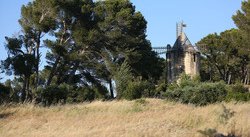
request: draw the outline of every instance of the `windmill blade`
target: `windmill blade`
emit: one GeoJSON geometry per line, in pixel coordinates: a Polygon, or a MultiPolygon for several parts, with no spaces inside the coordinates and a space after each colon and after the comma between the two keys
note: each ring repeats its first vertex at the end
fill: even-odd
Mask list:
{"type": "Polygon", "coordinates": [[[158,54],[166,54],[167,52],[167,47],[153,47],[152,50],[156,52],[158,54]]]}

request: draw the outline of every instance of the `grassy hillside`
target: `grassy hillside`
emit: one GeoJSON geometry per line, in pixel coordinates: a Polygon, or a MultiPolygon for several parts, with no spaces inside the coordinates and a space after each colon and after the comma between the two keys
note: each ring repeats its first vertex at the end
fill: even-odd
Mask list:
{"type": "Polygon", "coordinates": [[[111,136],[115,137],[120,136],[128,137],[145,136],[166,136],[183,137],[204,136],[210,132],[214,134],[216,129],[216,131],[225,135],[229,133],[234,133],[245,137],[250,136],[250,103],[224,103],[206,106],[204,107],[195,107],[191,105],[186,105],[175,103],[167,102],[163,100],[153,99],[131,101],[121,101],[103,102],[99,101],[91,103],[73,105],[57,106],[48,108],[38,107],[32,105],[8,106],[10,107],[2,106],[0,108],[0,136],[7,137],[25,136],[26,137],[55,137],[92,136],[96,137],[103,136],[111,136]]]}

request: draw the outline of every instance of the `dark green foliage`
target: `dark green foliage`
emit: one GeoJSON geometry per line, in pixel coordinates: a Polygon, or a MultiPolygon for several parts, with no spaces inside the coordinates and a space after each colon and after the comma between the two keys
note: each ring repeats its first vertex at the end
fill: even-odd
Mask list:
{"type": "MultiPolygon", "coordinates": [[[[103,94],[102,96],[98,90],[98,88],[94,87],[82,87],[74,90],[71,90],[67,99],[67,103],[78,103],[83,102],[90,101],[90,102],[96,99],[102,99],[104,98],[103,94]]],[[[106,91],[105,91],[106,93],[108,92],[106,91]]]]}
{"type": "Polygon", "coordinates": [[[175,83],[168,85],[167,91],[163,94],[167,99],[187,104],[193,104],[198,105],[200,106],[218,102],[225,101],[249,101],[250,99],[250,93],[247,88],[240,84],[232,85],[227,85],[223,82],[214,82],[216,83],[208,82],[200,82],[189,77],[185,75],[183,75],[178,84],[175,83]]]}
{"type": "Polygon", "coordinates": [[[250,30],[250,26],[249,22],[250,18],[249,19],[250,15],[250,1],[248,0],[244,0],[246,1],[242,1],[242,3],[241,10],[238,10],[235,16],[234,14],[232,18],[233,19],[238,28],[240,29],[249,35],[250,33],[249,34],[250,30]]]}
{"type": "Polygon", "coordinates": [[[179,84],[174,84],[176,85],[169,86],[166,92],[164,95],[166,98],[171,100],[176,101],[187,104],[194,104],[200,106],[223,101],[227,95],[226,86],[223,82],[211,83],[203,83],[191,80],[192,79],[181,79],[179,84]]]}
{"type": "Polygon", "coordinates": [[[4,103],[8,103],[10,100],[10,88],[7,87],[2,84],[0,84],[0,104],[4,103]]]}
{"type": "Polygon", "coordinates": [[[98,98],[114,98],[115,85],[111,84],[115,81],[117,90],[117,98],[122,98],[124,92],[131,95],[131,98],[137,98],[142,96],[149,97],[153,96],[154,83],[158,80],[162,72],[164,64],[164,60],[158,58],[156,53],[152,51],[151,44],[146,38],[146,34],[147,22],[141,13],[135,10],[135,6],[128,0],[108,0],[104,1],[82,0],[34,0],[21,7],[21,17],[19,21],[23,33],[17,38],[10,38],[6,37],[6,48],[8,51],[8,58],[2,62],[2,68],[6,74],[15,75],[19,80],[13,87],[14,94],[21,92],[22,97],[22,101],[32,101],[32,98],[36,98],[37,102],[42,102],[46,105],[49,105],[67,101],[74,102],[91,101],[98,98]],[[44,69],[40,72],[41,50],[41,45],[44,45],[48,50],[46,57],[47,64],[44,69]],[[107,97],[107,88],[110,89],[110,97],[107,97]],[[131,80],[138,77],[143,82],[131,80]],[[140,95],[133,95],[132,90],[136,90],[135,93],[140,95]],[[102,85],[109,83],[109,88],[102,85]],[[131,90],[126,91],[129,84],[131,90]],[[151,83],[146,82],[147,80],[151,83]]]}
{"type": "Polygon", "coordinates": [[[158,58],[156,54],[151,49],[150,42],[146,38],[146,33],[147,23],[143,15],[139,12],[135,11],[135,8],[131,2],[127,0],[107,0],[105,1],[98,1],[94,10],[98,24],[97,23],[99,33],[94,37],[99,39],[97,40],[101,40],[100,46],[102,51],[104,49],[108,51],[111,58],[117,59],[122,56],[130,67],[132,75],[136,77],[139,76],[143,78],[143,79],[147,79],[151,78],[156,81],[160,76],[163,69],[162,61],[158,58]]]}
{"type": "Polygon", "coordinates": [[[135,79],[132,75],[130,67],[127,63],[128,62],[124,62],[118,70],[118,71],[115,76],[116,88],[117,93],[117,97],[118,99],[122,98],[130,100],[137,99],[143,97],[151,97],[155,96],[156,93],[154,92],[155,88],[154,84],[148,81],[144,81],[139,79],[135,79]]]}
{"type": "Polygon", "coordinates": [[[221,83],[203,83],[199,85],[201,86],[196,87],[199,89],[193,94],[197,94],[198,95],[194,95],[190,101],[190,103],[201,105],[205,105],[217,102],[219,102],[223,101],[227,93],[225,86],[225,84],[221,83]]]}
{"type": "Polygon", "coordinates": [[[155,96],[158,97],[162,94],[161,93],[165,92],[167,87],[168,86],[164,83],[166,82],[161,82],[163,83],[160,83],[156,86],[155,91],[155,96]]]}
{"type": "Polygon", "coordinates": [[[242,5],[241,10],[238,10],[232,18],[238,28],[239,29],[233,29],[227,30],[219,34],[210,34],[204,38],[199,41],[198,44],[201,48],[201,51],[204,56],[201,61],[201,74],[202,80],[207,81],[215,81],[224,80],[228,84],[233,84],[239,81],[244,84],[248,85],[250,77],[250,58],[249,54],[250,48],[250,23],[249,25],[250,17],[250,4],[249,0],[245,1],[242,1],[242,5]]]}
{"type": "Polygon", "coordinates": [[[203,81],[217,81],[224,80],[227,84],[231,84],[235,83],[240,80],[242,83],[247,84],[247,79],[249,79],[249,63],[250,59],[249,52],[249,46],[247,46],[247,43],[241,30],[237,29],[230,29],[232,30],[227,30],[219,34],[215,33],[216,34],[210,34],[202,39],[198,42],[198,46],[200,46],[203,56],[201,59],[201,76],[203,81]]]}
{"type": "Polygon", "coordinates": [[[32,96],[30,92],[30,78],[31,76],[34,72],[37,61],[35,57],[30,53],[29,52],[30,48],[26,42],[24,38],[25,37],[21,35],[17,38],[13,38],[5,37],[6,41],[6,45],[5,46],[8,51],[8,56],[5,60],[1,62],[1,67],[3,71],[4,72],[8,75],[12,75],[13,74],[17,76],[21,79],[22,79],[22,91],[21,89],[22,95],[22,101],[28,100],[31,101],[32,96]]]}
{"type": "Polygon", "coordinates": [[[148,81],[144,80],[146,81],[141,81],[141,84],[144,89],[142,93],[142,97],[146,98],[151,97],[156,97],[157,96],[157,92],[155,92],[155,84],[152,82],[148,81]]]}
{"type": "Polygon", "coordinates": [[[225,101],[250,101],[250,93],[249,92],[247,93],[237,92],[229,91],[227,94],[225,101]]]}
{"type": "MultiPolygon", "coordinates": [[[[74,88],[73,86],[63,83],[58,86],[53,84],[45,88],[39,87],[34,94],[35,94],[36,98],[36,104],[40,104],[39,103],[45,106],[68,103],[78,103],[88,101],[92,101],[96,99],[102,99],[106,97],[102,95],[101,96],[100,92],[97,87],[93,86],[94,87],[78,87],[74,88]]],[[[107,94],[107,90],[102,92],[106,92],[107,94]]]]}
{"type": "Polygon", "coordinates": [[[235,92],[241,93],[245,93],[249,92],[248,88],[246,87],[244,87],[244,85],[240,83],[237,83],[233,85],[230,85],[230,89],[231,87],[230,91],[235,92]]]}
{"type": "Polygon", "coordinates": [[[123,94],[123,93],[127,88],[128,83],[133,80],[133,77],[131,73],[131,69],[129,65],[128,66],[127,62],[124,62],[121,66],[117,71],[115,75],[115,80],[117,95],[116,97],[119,99],[122,98],[123,94]]]}
{"type": "Polygon", "coordinates": [[[58,85],[52,85],[50,86],[49,86],[44,89],[40,89],[38,90],[38,94],[40,94],[41,100],[41,101],[45,106],[49,106],[53,104],[61,103],[65,103],[67,98],[68,91],[64,85],[56,86],[58,85]]]}
{"type": "Polygon", "coordinates": [[[142,93],[144,89],[143,88],[143,87],[140,82],[129,82],[125,91],[123,92],[122,97],[123,98],[128,99],[126,100],[131,100],[140,98],[142,97],[142,93]]]}
{"type": "Polygon", "coordinates": [[[19,21],[22,28],[22,34],[16,38],[12,38],[6,37],[6,42],[5,46],[9,56],[1,63],[1,67],[4,72],[9,75],[15,75],[15,79],[4,86],[0,86],[0,91],[1,103],[7,100],[18,102],[21,94],[22,101],[31,101],[32,97],[47,106],[54,104],[67,102],[71,103],[89,101],[106,98],[114,98],[114,91],[117,91],[117,100],[122,98],[130,100],[145,97],[161,97],[161,93],[169,99],[176,101],[198,105],[204,105],[225,100],[248,101],[250,94],[242,85],[227,86],[223,83],[218,81],[222,80],[228,84],[233,84],[239,81],[244,84],[249,84],[250,75],[249,36],[249,1],[242,1],[242,10],[237,12],[233,18],[239,29],[233,29],[225,31],[219,34],[211,34],[201,40],[198,44],[205,44],[206,48],[201,48],[202,57],[201,62],[201,81],[217,82],[215,83],[201,83],[198,77],[191,79],[188,75],[183,75],[179,82],[168,85],[165,83],[159,83],[155,90],[155,85],[162,74],[164,66],[164,59],[160,59],[155,52],[152,51],[151,44],[146,38],[146,34],[147,22],[141,13],[136,10],[134,5],[128,0],[107,0],[103,1],[83,0],[35,0],[23,6],[21,10],[21,17],[19,21]],[[41,55],[40,48],[41,45],[47,46],[48,52],[46,57],[47,65],[42,71],[39,71],[39,67],[41,55]],[[109,88],[102,85],[109,84],[109,88]],[[107,89],[111,90],[109,96],[107,89]],[[42,41],[44,35],[46,40],[42,41]]]}
{"type": "Polygon", "coordinates": [[[98,99],[96,98],[96,94],[97,94],[95,90],[88,88],[81,88],[77,90],[77,94],[78,94],[76,98],[76,102],[93,101],[94,99],[98,99]]]}
{"type": "Polygon", "coordinates": [[[155,95],[154,88],[154,84],[153,86],[150,82],[144,81],[134,80],[136,81],[132,81],[128,82],[128,84],[125,91],[123,92],[122,97],[123,98],[128,99],[126,100],[130,100],[137,99],[143,97],[151,97],[155,95]]]}
{"type": "Polygon", "coordinates": [[[245,87],[241,84],[238,83],[234,85],[229,85],[228,88],[228,93],[225,100],[228,101],[250,101],[250,91],[249,93],[248,88],[245,87]]]}

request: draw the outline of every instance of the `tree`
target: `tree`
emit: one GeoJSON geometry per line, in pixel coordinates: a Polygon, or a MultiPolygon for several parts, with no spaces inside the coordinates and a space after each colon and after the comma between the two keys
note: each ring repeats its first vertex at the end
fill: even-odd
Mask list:
{"type": "Polygon", "coordinates": [[[141,76],[146,79],[150,77],[154,77],[154,78],[158,79],[161,74],[162,68],[157,63],[159,62],[159,58],[157,58],[156,54],[152,51],[150,43],[146,38],[146,33],[147,23],[143,16],[140,12],[135,11],[135,7],[127,0],[109,0],[103,1],[98,2],[95,11],[99,20],[98,23],[99,30],[103,39],[102,43],[102,47],[109,51],[113,59],[120,57],[118,56],[123,56],[128,63],[131,67],[133,73],[137,76],[141,76]]]}
{"type": "Polygon", "coordinates": [[[244,52],[245,43],[243,35],[240,30],[236,29],[233,29],[222,32],[220,35],[216,34],[211,34],[207,36],[200,41],[199,40],[198,45],[207,45],[202,50],[202,54],[205,56],[202,61],[202,75],[203,79],[209,79],[213,81],[219,80],[223,80],[229,84],[234,83],[237,81],[242,81],[240,82],[245,83],[245,80],[247,76],[248,78],[247,71],[248,63],[250,58],[247,52],[244,52]],[[219,77],[215,76],[219,75],[219,77]],[[208,74],[206,75],[203,74],[208,74]]]}
{"type": "MultiPolygon", "coordinates": [[[[53,40],[47,40],[46,39],[45,44],[50,50],[50,52],[48,52],[46,57],[48,61],[47,60],[48,65],[46,68],[50,70],[50,71],[46,85],[48,86],[51,84],[52,78],[56,75],[61,77],[62,76],[56,74],[56,73],[59,69],[60,64],[61,65],[66,66],[66,64],[62,64],[62,62],[68,62],[64,60],[69,60],[69,59],[73,60],[70,56],[74,51],[76,47],[76,45],[73,40],[72,35],[72,31],[75,26],[79,21],[78,18],[80,18],[78,14],[81,13],[81,7],[83,3],[84,2],[78,1],[59,1],[55,4],[57,4],[58,9],[56,13],[55,14],[56,22],[56,26],[57,26],[56,30],[52,33],[56,40],[52,41],[53,40]]],[[[74,70],[73,74],[76,70],[75,68],[74,70]]],[[[58,83],[60,80],[59,79],[58,77],[58,83]]]]}
{"type": "Polygon", "coordinates": [[[131,69],[127,62],[124,62],[120,67],[116,73],[114,79],[115,77],[116,84],[117,98],[121,98],[123,96],[123,92],[127,89],[128,84],[133,78],[133,77],[131,73],[131,69]]]}
{"type": "Polygon", "coordinates": [[[130,69],[132,77],[141,80],[149,80],[152,82],[156,82],[162,74],[163,66],[163,62],[157,57],[156,53],[152,51],[150,42],[146,38],[146,31],[147,23],[142,14],[136,11],[132,3],[128,0],[109,0],[103,1],[81,0],[35,0],[23,6],[21,10],[22,15],[19,21],[23,33],[21,37],[7,39],[7,48],[10,56],[3,62],[4,69],[6,73],[13,72],[17,77],[15,84],[17,88],[13,87],[14,90],[19,89],[20,79],[23,85],[22,87],[23,101],[28,98],[23,95],[29,95],[31,90],[38,91],[37,87],[45,89],[51,85],[57,85],[66,84],[75,89],[93,87],[95,87],[103,97],[107,95],[106,88],[102,85],[109,83],[110,95],[113,99],[115,88],[112,83],[117,79],[116,75],[120,70],[125,62],[130,69]],[[43,70],[39,72],[39,65],[41,57],[40,52],[41,45],[45,45],[48,50],[46,57],[47,64],[43,70]]]}
{"type": "Polygon", "coordinates": [[[235,16],[234,14],[233,17],[232,17],[236,25],[243,34],[243,40],[241,41],[244,41],[244,45],[242,45],[242,50],[240,50],[241,54],[245,55],[244,58],[245,58],[244,62],[245,66],[244,66],[242,71],[244,71],[244,79],[242,83],[249,84],[250,78],[250,66],[249,59],[248,61],[250,54],[249,56],[250,48],[250,38],[249,40],[250,34],[250,1],[248,0],[244,1],[242,1],[242,5],[241,10],[238,10],[235,16]]]}
{"type": "Polygon", "coordinates": [[[34,73],[36,61],[34,55],[30,54],[29,51],[32,46],[29,45],[29,43],[26,43],[25,39],[23,36],[19,36],[19,38],[11,38],[7,37],[5,38],[7,42],[5,46],[8,51],[8,58],[1,62],[2,68],[6,74],[10,75],[13,73],[18,76],[22,79],[23,85],[21,93],[22,101],[29,100],[29,102],[32,98],[30,87],[30,76],[34,73]]]}
{"type": "Polygon", "coordinates": [[[96,3],[95,12],[98,28],[98,33],[97,37],[99,41],[98,51],[101,55],[100,58],[106,62],[106,70],[109,71],[110,76],[108,81],[114,80],[114,75],[118,69],[111,69],[112,63],[114,66],[119,65],[115,68],[119,68],[119,67],[123,61],[126,61],[131,68],[131,70],[134,76],[139,77],[143,79],[151,79],[155,81],[159,78],[163,69],[162,65],[158,58],[151,48],[150,43],[146,38],[146,28],[147,23],[143,16],[140,12],[136,12],[134,7],[130,1],[126,0],[109,0],[105,1],[100,1],[96,3]],[[103,55],[103,53],[108,54],[109,55],[103,55]]]}
{"type": "Polygon", "coordinates": [[[21,11],[21,19],[19,19],[19,22],[23,30],[26,40],[25,38],[26,43],[30,43],[28,44],[33,47],[29,49],[29,54],[34,54],[36,58],[36,62],[35,66],[36,70],[36,87],[38,86],[39,80],[39,71],[40,55],[41,39],[45,34],[51,30],[55,29],[56,25],[55,22],[56,18],[53,16],[55,16],[55,12],[57,9],[56,4],[55,6],[56,1],[52,0],[36,0],[32,2],[30,2],[26,5],[22,6],[21,11]]]}
{"type": "Polygon", "coordinates": [[[235,16],[234,14],[233,17],[232,17],[234,21],[238,28],[242,31],[247,35],[250,36],[250,4],[249,0],[245,0],[247,1],[242,1],[242,5],[241,10],[238,10],[235,16]]]}

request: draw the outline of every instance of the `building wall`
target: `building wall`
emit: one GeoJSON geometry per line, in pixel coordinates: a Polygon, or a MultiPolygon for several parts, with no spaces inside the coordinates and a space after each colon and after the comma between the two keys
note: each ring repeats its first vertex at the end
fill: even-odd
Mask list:
{"type": "Polygon", "coordinates": [[[179,50],[171,51],[167,53],[167,78],[169,83],[176,81],[183,72],[186,74],[190,75],[192,77],[199,75],[200,54],[197,52],[186,52],[179,50]]]}
{"type": "Polygon", "coordinates": [[[189,76],[193,77],[197,75],[199,75],[199,63],[200,57],[198,53],[188,52],[186,52],[185,55],[184,59],[185,73],[186,74],[191,75],[189,76]]]}

